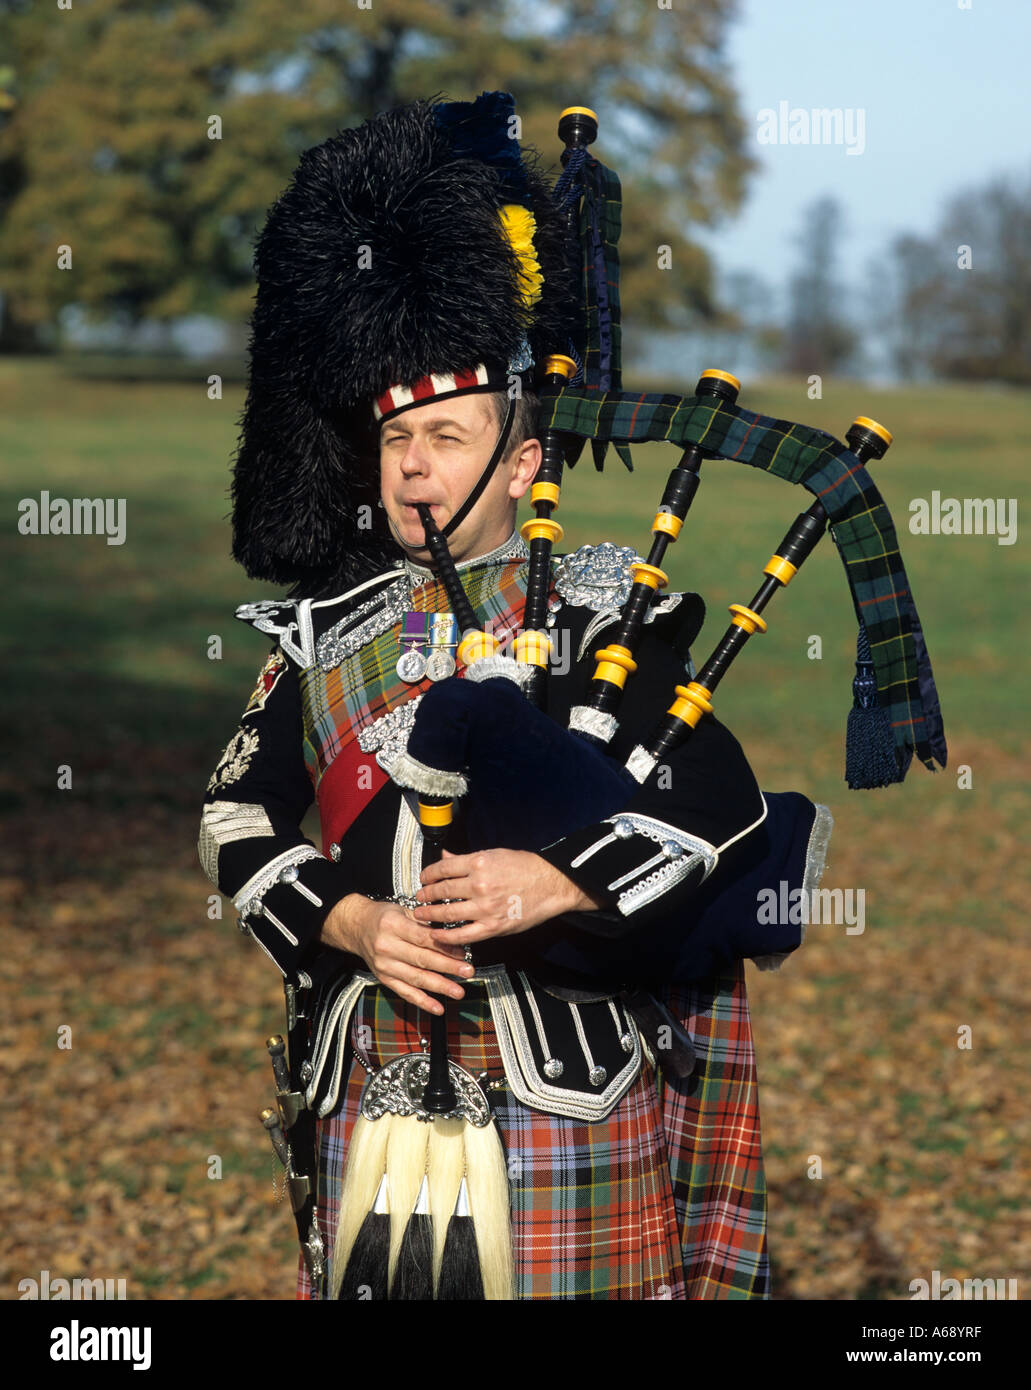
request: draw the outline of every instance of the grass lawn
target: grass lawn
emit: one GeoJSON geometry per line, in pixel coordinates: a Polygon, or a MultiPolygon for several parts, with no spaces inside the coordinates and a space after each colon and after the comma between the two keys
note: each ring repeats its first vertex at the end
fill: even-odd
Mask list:
{"type": "MultiPolygon", "coordinates": [[[[5,1216],[4,1263],[14,1280],[32,1273],[128,1277],[130,1298],[289,1297],[296,1250],[289,1212],[272,1201],[273,1153],[256,1117],[272,1085],[261,1039],[281,1027],[279,979],[262,954],[245,945],[198,866],[195,846],[202,790],[246,700],[269,643],[232,616],[237,603],[277,593],[247,578],[229,557],[228,471],[244,399],[238,386],[212,401],[202,370],[194,384],[128,383],[72,377],[50,360],[0,358],[0,444],[9,672],[0,694],[6,753],[0,779],[5,830],[0,890],[14,930],[3,962],[12,1004],[4,1027],[19,1113],[19,1205],[5,1216]],[[18,534],[19,501],[50,496],[125,498],[127,540],[18,534]],[[71,1027],[71,1048],[56,1045],[60,1027],[71,1027]],[[60,767],[71,768],[72,787],[58,789],[60,767]]],[[[854,414],[873,415],[896,439],[875,475],[895,519],[941,695],[951,759],[936,777],[914,765],[904,787],[849,793],[842,780],[845,719],[850,706],[855,634],[846,582],[833,544],[824,541],[719,690],[718,714],[739,736],[765,788],[794,788],[830,806],[837,823],[825,885],[865,889],[865,931],[813,925],[804,949],[775,975],[747,968],[760,1074],[776,1298],[907,1298],[912,1278],[1029,1277],[1027,1069],[1030,952],[1022,929],[1027,886],[1019,851],[1027,814],[1027,649],[1017,620],[1030,577],[1027,544],[999,545],[995,536],[911,535],[910,501],[931,496],[1020,498],[1031,437],[1030,399],[1016,392],[954,387],[879,391],[837,382],[812,402],[800,382],[772,380],[742,389],[743,406],[844,434],[854,414]]],[[[768,555],[809,494],[737,464],[705,464],[701,489],[680,541],[669,553],[672,587],[698,589],[709,611],[694,657],[700,664],[727,625],[726,604],[750,599],[768,555]]],[[[651,445],[636,449],[633,476],[612,456],[600,476],[586,456],[563,488],[564,550],[605,539],[642,549],[675,450],[651,445]]]]}

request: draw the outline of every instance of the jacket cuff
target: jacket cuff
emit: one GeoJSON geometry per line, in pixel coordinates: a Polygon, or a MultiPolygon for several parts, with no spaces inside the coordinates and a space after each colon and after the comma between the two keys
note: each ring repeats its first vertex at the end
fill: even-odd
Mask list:
{"type": "Polygon", "coordinates": [[[323,923],[335,904],[351,890],[344,869],[326,858],[309,842],[285,850],[267,863],[243,885],[233,900],[239,915],[238,924],[243,932],[252,936],[287,978],[297,979],[319,945],[323,923]]]}
{"type": "MultiPolygon", "coordinates": [[[[586,891],[604,900],[604,916],[625,919],[687,882],[700,883],[714,870],[719,854],[711,843],[654,817],[630,812],[623,812],[567,836],[537,852],[586,891]]],[[[583,926],[589,929],[589,918],[603,916],[599,914],[583,914],[583,926]]]]}

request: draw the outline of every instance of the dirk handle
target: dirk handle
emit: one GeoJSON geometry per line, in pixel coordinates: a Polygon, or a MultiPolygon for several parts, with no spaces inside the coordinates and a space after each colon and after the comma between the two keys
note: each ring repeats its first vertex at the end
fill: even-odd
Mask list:
{"type": "Polygon", "coordinates": [[[288,1149],[284,1137],[278,1113],[274,1107],[266,1107],[260,1113],[261,1122],[268,1133],[276,1154],[284,1168],[288,1168],[288,1149]]]}
{"type": "Polygon", "coordinates": [[[285,1043],[283,1037],[277,1034],[266,1039],[266,1047],[270,1056],[277,1090],[280,1094],[292,1090],[288,1065],[285,1055],[285,1043]]]}

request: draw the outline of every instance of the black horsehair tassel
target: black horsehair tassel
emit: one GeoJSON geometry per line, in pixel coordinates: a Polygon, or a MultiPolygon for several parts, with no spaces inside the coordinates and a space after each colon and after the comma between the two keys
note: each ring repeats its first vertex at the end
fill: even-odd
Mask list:
{"type": "Polygon", "coordinates": [[[484,1297],[474,1222],[470,1213],[466,1183],[463,1175],[454,1212],[448,1225],[438,1283],[437,1300],[482,1301],[484,1297]]]}
{"type": "Polygon", "coordinates": [[[853,683],[854,703],[847,720],[845,779],[850,789],[869,789],[887,786],[902,781],[894,747],[894,738],[888,714],[879,701],[868,637],[865,625],[860,623],[857,640],[856,674],[853,683]]]}
{"type": "Polygon", "coordinates": [[[387,1199],[387,1179],[385,1173],[379,1186],[373,1208],[366,1217],[355,1240],[343,1277],[338,1298],[342,1300],[386,1300],[388,1291],[388,1265],[390,1242],[390,1220],[387,1199]]]}
{"type": "Polygon", "coordinates": [[[429,1209],[427,1177],[423,1176],[415,1206],[403,1234],[390,1294],[391,1300],[418,1301],[433,1301],[433,1227],[429,1209]]]}

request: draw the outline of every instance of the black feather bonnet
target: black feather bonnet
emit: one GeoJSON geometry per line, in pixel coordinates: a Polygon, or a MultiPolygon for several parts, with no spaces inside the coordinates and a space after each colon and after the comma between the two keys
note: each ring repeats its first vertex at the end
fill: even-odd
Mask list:
{"type": "Polygon", "coordinates": [[[339,133],[305,152],[257,240],[254,261],[258,284],[249,343],[249,384],[233,471],[233,554],[251,577],[293,587],[292,595],[327,596],[357,584],[401,558],[378,509],[378,433],[371,406],[390,386],[487,364],[502,374],[529,351],[539,373],[547,354],[566,350],[575,317],[574,279],[567,261],[564,223],[535,155],[511,139],[512,96],[486,92],[473,103],[414,102],[339,133]],[[524,265],[504,229],[499,209],[517,203],[534,215],[533,248],[543,281],[539,299],[528,309],[524,265]]]}

